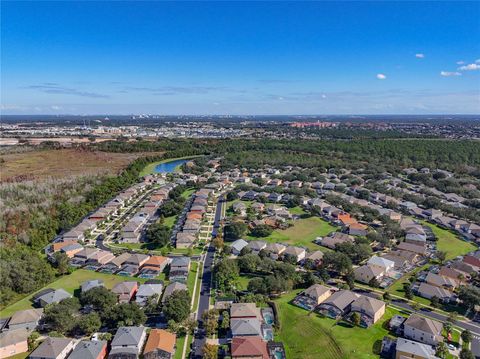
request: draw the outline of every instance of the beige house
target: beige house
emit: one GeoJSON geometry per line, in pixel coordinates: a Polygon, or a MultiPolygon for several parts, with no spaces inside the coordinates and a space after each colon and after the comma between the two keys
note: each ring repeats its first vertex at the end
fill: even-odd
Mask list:
{"type": "Polygon", "coordinates": [[[425,344],[432,345],[436,345],[444,339],[441,334],[443,329],[443,325],[442,323],[428,318],[422,317],[416,314],[412,314],[404,323],[404,335],[406,338],[414,340],[425,344]]]}
{"type": "Polygon", "coordinates": [[[386,307],[385,302],[368,296],[361,296],[351,304],[351,312],[356,312],[360,314],[361,318],[361,324],[366,327],[368,327],[376,322],[384,315],[386,307]]]}
{"type": "Polygon", "coordinates": [[[28,352],[28,344],[27,340],[30,333],[25,329],[19,329],[17,330],[11,330],[0,333],[0,358],[2,359],[6,358],[22,353],[28,352]]]}
{"type": "Polygon", "coordinates": [[[368,265],[364,265],[354,269],[355,280],[356,280],[363,283],[367,283],[367,284],[374,278],[378,280],[379,279],[383,276],[385,272],[384,269],[378,266],[368,265]]]}
{"type": "Polygon", "coordinates": [[[319,284],[315,284],[307,288],[303,293],[303,295],[307,296],[315,301],[317,305],[321,303],[329,297],[332,293],[332,291],[327,287],[319,284]]]}

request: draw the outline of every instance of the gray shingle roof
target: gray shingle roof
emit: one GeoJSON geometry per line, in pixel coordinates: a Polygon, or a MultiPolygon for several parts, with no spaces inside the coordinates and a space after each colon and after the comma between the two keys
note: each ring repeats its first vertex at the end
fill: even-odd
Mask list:
{"type": "Polygon", "coordinates": [[[106,348],[107,342],[105,341],[90,341],[86,340],[79,343],[72,352],[68,358],[69,359],[97,359],[100,353],[106,348]]]}
{"type": "Polygon", "coordinates": [[[129,345],[130,346],[137,346],[140,344],[142,336],[145,330],[145,327],[120,327],[117,331],[113,340],[112,341],[112,347],[117,346],[129,345]]]}
{"type": "Polygon", "coordinates": [[[74,339],[66,338],[53,338],[49,337],[39,345],[39,347],[29,356],[32,358],[49,358],[56,359],[61,352],[68,346],[69,346],[74,339]]]}

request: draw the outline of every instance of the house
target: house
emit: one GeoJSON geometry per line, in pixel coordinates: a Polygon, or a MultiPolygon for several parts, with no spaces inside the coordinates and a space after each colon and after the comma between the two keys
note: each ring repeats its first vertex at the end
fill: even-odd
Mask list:
{"type": "Polygon", "coordinates": [[[293,246],[288,246],[283,252],[283,257],[288,256],[294,257],[297,263],[301,261],[305,258],[306,254],[306,250],[304,248],[293,246]]]}
{"type": "Polygon", "coordinates": [[[242,202],[235,202],[234,204],[233,202],[232,208],[235,213],[240,215],[241,216],[245,216],[246,214],[247,209],[246,205],[242,202]]]}
{"type": "Polygon", "coordinates": [[[369,327],[375,323],[384,315],[386,306],[384,302],[380,300],[373,298],[369,296],[361,296],[351,304],[351,312],[355,312],[360,314],[361,321],[361,325],[365,327],[369,327]]]}
{"type": "Polygon", "coordinates": [[[178,256],[173,258],[170,266],[169,279],[172,281],[186,282],[188,277],[191,262],[189,257],[182,256],[178,256]]]}
{"type": "Polygon", "coordinates": [[[453,293],[448,290],[426,283],[421,283],[417,290],[418,295],[424,298],[430,299],[436,296],[441,302],[448,303],[456,301],[456,297],[453,293]]]}
{"type": "Polygon", "coordinates": [[[165,330],[159,329],[153,329],[151,330],[143,351],[143,359],[171,359],[175,353],[176,345],[176,335],[165,330]]]}
{"type": "Polygon", "coordinates": [[[351,235],[360,236],[364,236],[368,233],[367,228],[368,230],[368,226],[365,225],[360,223],[353,223],[348,226],[348,233],[351,235]]]}
{"type": "Polygon", "coordinates": [[[96,252],[84,263],[88,266],[86,267],[90,267],[93,269],[98,268],[103,265],[106,264],[112,260],[116,258],[115,257],[112,252],[103,250],[100,250],[96,252]]]}
{"type": "Polygon", "coordinates": [[[363,283],[367,283],[368,284],[373,279],[379,280],[385,273],[385,269],[384,268],[367,264],[368,265],[363,265],[354,269],[354,273],[355,279],[356,280],[363,283]]]}
{"type": "Polygon", "coordinates": [[[93,257],[96,253],[100,251],[100,250],[96,248],[86,247],[74,255],[72,261],[71,259],[70,265],[77,267],[80,267],[86,264],[87,260],[88,260],[93,257]]]}
{"type": "Polygon", "coordinates": [[[113,287],[111,291],[116,294],[117,294],[119,302],[120,303],[127,303],[131,301],[135,294],[138,288],[138,283],[135,281],[124,281],[126,282],[121,282],[117,284],[113,287]]]}
{"type": "Polygon", "coordinates": [[[263,212],[265,209],[265,204],[258,202],[256,202],[251,205],[251,209],[256,212],[259,213],[263,212]]]}
{"type": "Polygon", "coordinates": [[[259,308],[257,308],[255,303],[232,303],[231,307],[230,308],[230,317],[233,318],[257,318],[257,319],[261,318],[261,316],[259,308]]]}
{"type": "Polygon", "coordinates": [[[71,294],[60,288],[61,289],[52,290],[54,289],[48,289],[39,293],[35,296],[34,297],[34,302],[41,307],[44,307],[50,304],[58,303],[64,299],[71,298],[72,296],[71,294]]]}
{"type": "Polygon", "coordinates": [[[72,352],[67,359],[102,359],[106,357],[107,353],[107,342],[99,340],[84,340],[77,344],[72,352]]]}
{"type": "Polygon", "coordinates": [[[259,318],[230,318],[230,326],[233,337],[240,336],[262,336],[261,324],[259,318]]]}
{"type": "Polygon", "coordinates": [[[443,325],[442,323],[416,314],[412,314],[404,323],[404,336],[408,339],[414,340],[422,343],[435,346],[444,339],[441,334],[443,329],[443,325]]]}
{"type": "Polygon", "coordinates": [[[318,284],[314,284],[305,290],[296,297],[293,302],[296,305],[300,307],[310,311],[314,309],[321,303],[327,299],[332,293],[331,289],[322,285],[318,284]]]}
{"type": "Polygon", "coordinates": [[[171,259],[167,257],[153,255],[145,262],[140,272],[139,277],[144,278],[153,278],[157,276],[164,271],[166,267],[171,261],[171,259]]]}
{"type": "Polygon", "coordinates": [[[367,263],[369,266],[376,267],[383,269],[384,273],[384,275],[388,273],[394,269],[395,263],[392,261],[385,258],[381,257],[375,255],[370,258],[367,263]]]}
{"type": "Polygon", "coordinates": [[[324,315],[333,319],[338,319],[342,317],[346,314],[350,312],[351,304],[360,296],[353,292],[346,290],[341,290],[336,292],[319,305],[318,311],[324,315]]]}
{"type": "Polygon", "coordinates": [[[112,341],[111,346],[111,350],[108,357],[110,359],[123,359],[138,358],[146,339],[146,331],[144,327],[119,327],[112,341]]]}
{"type": "Polygon", "coordinates": [[[445,266],[442,266],[438,274],[441,276],[450,278],[454,280],[463,284],[464,284],[471,278],[470,274],[459,270],[458,269],[445,266]]]}
{"type": "Polygon", "coordinates": [[[282,200],[283,196],[284,195],[277,193],[273,192],[268,196],[267,200],[270,202],[280,202],[282,200]]]}
{"type": "Polygon", "coordinates": [[[109,273],[114,273],[121,269],[121,268],[125,262],[131,255],[131,254],[126,252],[121,254],[103,266],[100,270],[100,272],[109,273]]]}
{"type": "Polygon", "coordinates": [[[395,270],[400,270],[406,267],[410,264],[406,258],[402,256],[398,255],[397,251],[392,251],[383,255],[380,257],[391,261],[395,263],[394,266],[395,270]]]}
{"type": "Polygon", "coordinates": [[[423,256],[425,256],[427,248],[425,244],[415,243],[401,242],[396,248],[399,250],[403,250],[415,253],[416,254],[423,256]]]}
{"type": "Polygon", "coordinates": [[[182,230],[182,232],[178,232],[176,235],[176,239],[175,244],[176,248],[189,248],[193,246],[196,240],[196,238],[195,234],[183,232],[182,230]]]}
{"type": "Polygon", "coordinates": [[[18,354],[25,353],[29,351],[28,344],[29,331],[26,329],[18,329],[14,330],[10,330],[6,331],[0,333],[0,359],[7,358],[18,354]]]}
{"type": "Polygon", "coordinates": [[[320,241],[321,245],[331,249],[335,249],[336,244],[340,244],[342,243],[349,242],[353,243],[355,239],[351,236],[347,234],[339,232],[335,232],[324,238],[320,241]]]}
{"type": "Polygon", "coordinates": [[[124,265],[130,265],[135,266],[138,268],[142,267],[149,259],[150,257],[149,255],[134,253],[135,254],[131,254],[129,258],[124,262],[124,265]]]}
{"type": "Polygon", "coordinates": [[[103,287],[104,285],[103,281],[101,280],[95,279],[97,280],[92,280],[86,281],[81,284],[81,292],[83,293],[88,291],[94,288],[99,287],[103,287]]]}
{"type": "Polygon", "coordinates": [[[435,355],[435,350],[432,346],[420,343],[403,338],[397,338],[395,359],[415,358],[416,359],[432,359],[437,358],[435,355]]]}
{"type": "Polygon", "coordinates": [[[156,298],[155,302],[158,302],[161,296],[163,289],[163,285],[159,283],[153,283],[149,284],[145,283],[140,285],[136,293],[136,303],[140,306],[145,306],[147,303],[149,298],[156,296],[156,298]]]}
{"type": "Polygon", "coordinates": [[[436,274],[432,272],[429,272],[425,280],[426,283],[449,290],[453,290],[459,285],[457,281],[454,279],[436,274]]]}
{"type": "Polygon", "coordinates": [[[317,265],[321,264],[324,254],[322,251],[318,250],[311,252],[306,255],[305,259],[308,260],[312,261],[315,265],[317,265]]]}
{"type": "Polygon", "coordinates": [[[425,232],[421,226],[416,226],[414,227],[410,227],[405,230],[406,234],[405,241],[408,243],[419,244],[417,243],[424,244],[426,241],[427,236],[425,232]]]}
{"type": "Polygon", "coordinates": [[[231,245],[232,254],[237,255],[238,255],[241,253],[242,249],[248,245],[248,242],[242,239],[237,239],[239,240],[234,241],[231,245]]]}
{"type": "Polygon", "coordinates": [[[59,338],[47,337],[29,356],[30,359],[65,359],[74,348],[76,344],[75,340],[68,338],[59,338]]]}
{"type": "Polygon", "coordinates": [[[188,290],[187,286],[183,283],[177,282],[172,282],[165,288],[162,300],[163,304],[169,296],[176,291],[184,290],[188,290]]]}
{"type": "Polygon", "coordinates": [[[37,309],[30,309],[18,311],[14,313],[8,322],[8,329],[11,330],[25,329],[29,331],[32,331],[36,329],[43,315],[43,308],[39,308],[37,309]]]}
{"type": "Polygon", "coordinates": [[[255,241],[250,241],[247,246],[253,253],[257,254],[262,250],[266,248],[267,244],[267,243],[263,241],[253,240],[255,241]]]}
{"type": "Polygon", "coordinates": [[[85,238],[83,231],[80,231],[76,229],[71,229],[71,230],[63,234],[62,239],[65,241],[69,241],[73,240],[78,242],[79,241],[83,241],[85,238]]]}
{"type": "MultiPolygon", "coordinates": [[[[66,257],[72,258],[78,253],[84,249],[84,247],[78,243],[76,242],[61,247],[59,251],[62,253],[64,253],[68,256],[66,257]]],[[[72,241],[68,241],[67,243],[71,242],[72,241]]]]}
{"type": "Polygon", "coordinates": [[[270,359],[267,348],[266,342],[259,337],[247,337],[237,336],[232,339],[231,346],[231,355],[232,359],[270,359]]]}

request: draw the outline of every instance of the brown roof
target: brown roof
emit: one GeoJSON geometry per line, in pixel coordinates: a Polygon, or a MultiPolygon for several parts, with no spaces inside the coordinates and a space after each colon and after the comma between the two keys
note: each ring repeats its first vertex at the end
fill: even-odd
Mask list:
{"type": "Polygon", "coordinates": [[[165,330],[159,329],[152,329],[149,336],[144,349],[144,353],[152,352],[158,349],[169,353],[173,353],[174,351],[176,339],[176,335],[169,332],[165,330]]]}
{"type": "Polygon", "coordinates": [[[162,256],[158,256],[154,255],[155,256],[151,256],[144,264],[144,266],[160,266],[166,262],[167,260],[168,262],[168,258],[162,256]]]}
{"type": "Polygon", "coordinates": [[[397,247],[397,249],[412,252],[418,254],[424,255],[426,251],[426,249],[425,245],[417,245],[410,243],[405,242],[401,242],[397,247]]]}
{"type": "Polygon", "coordinates": [[[269,359],[266,343],[258,336],[246,337],[239,336],[232,339],[231,347],[231,351],[232,357],[249,357],[251,358],[260,357],[263,359],[269,359]]]}
{"type": "Polygon", "coordinates": [[[231,306],[230,310],[230,314],[231,318],[254,317],[259,317],[259,309],[257,308],[255,303],[233,303],[231,306]]]}
{"type": "Polygon", "coordinates": [[[385,302],[368,296],[362,296],[356,300],[352,303],[352,310],[355,311],[360,310],[358,311],[364,312],[372,316],[372,317],[380,310],[385,307],[385,302]]]}
{"type": "Polygon", "coordinates": [[[69,245],[78,243],[78,241],[74,240],[68,240],[66,241],[53,243],[52,245],[52,249],[55,253],[56,252],[69,245]]]}

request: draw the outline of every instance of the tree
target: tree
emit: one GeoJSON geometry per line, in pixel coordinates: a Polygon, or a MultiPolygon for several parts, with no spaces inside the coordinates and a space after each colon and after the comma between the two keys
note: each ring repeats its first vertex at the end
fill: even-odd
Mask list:
{"type": "Polygon", "coordinates": [[[96,311],[103,312],[113,307],[117,304],[117,295],[112,292],[105,287],[101,286],[102,287],[96,287],[89,290],[81,294],[80,301],[84,306],[89,305],[93,306],[96,311]]]}
{"type": "Polygon", "coordinates": [[[447,253],[444,251],[438,251],[437,249],[436,255],[438,259],[441,262],[439,263],[443,263],[445,262],[447,253]]]}
{"type": "Polygon", "coordinates": [[[447,334],[447,336],[450,335],[453,329],[453,327],[451,323],[447,321],[447,322],[444,323],[443,328],[447,334]]]}
{"type": "Polygon", "coordinates": [[[51,330],[64,334],[70,332],[73,328],[75,324],[75,320],[74,316],[78,311],[80,309],[80,305],[77,298],[69,298],[63,300],[59,303],[50,305],[45,308],[44,317],[45,322],[51,330]]]}
{"type": "Polygon", "coordinates": [[[475,359],[475,357],[471,350],[467,349],[468,348],[463,348],[460,353],[459,358],[462,359],[475,359]]]}
{"type": "Polygon", "coordinates": [[[413,295],[412,291],[411,286],[409,283],[404,283],[403,286],[404,291],[405,295],[406,298],[410,300],[413,299],[413,295]]]}
{"type": "Polygon", "coordinates": [[[360,314],[356,312],[354,312],[351,317],[352,321],[355,326],[360,326],[361,320],[360,314]]]}
{"type": "Polygon", "coordinates": [[[238,281],[240,272],[236,261],[232,259],[225,259],[218,262],[214,269],[215,279],[217,289],[224,293],[228,293],[232,292],[238,281]]]}
{"type": "Polygon", "coordinates": [[[203,347],[203,358],[206,359],[217,359],[218,353],[218,347],[217,345],[205,343],[203,347]]]}
{"type": "Polygon", "coordinates": [[[373,277],[372,278],[369,282],[368,285],[374,288],[378,288],[380,285],[380,284],[377,279],[378,278],[373,277]]]}
{"type": "Polygon", "coordinates": [[[230,327],[230,316],[228,311],[224,311],[223,310],[222,315],[221,329],[226,330],[228,330],[230,327]]]}
{"type": "Polygon", "coordinates": [[[472,286],[462,286],[459,288],[459,292],[458,297],[467,308],[472,308],[476,305],[480,305],[480,289],[472,286]]]}
{"type": "Polygon", "coordinates": [[[33,331],[29,336],[27,340],[28,347],[29,351],[33,351],[39,344],[37,341],[39,339],[40,335],[37,331],[33,331]]]}
{"type": "Polygon", "coordinates": [[[83,335],[87,335],[88,336],[92,334],[100,329],[102,323],[100,317],[97,313],[93,312],[86,315],[84,315],[80,316],[76,324],[78,329],[83,335]]]}
{"type": "Polygon", "coordinates": [[[437,345],[435,355],[440,358],[446,358],[449,352],[447,347],[445,343],[443,342],[441,342],[437,345]]]}
{"type": "Polygon", "coordinates": [[[438,308],[442,305],[440,305],[440,301],[438,297],[437,296],[433,296],[431,299],[431,303],[430,303],[432,307],[437,308],[438,308]]]}
{"type": "Polygon", "coordinates": [[[248,228],[247,224],[243,222],[232,222],[234,223],[227,224],[224,228],[225,237],[226,239],[231,241],[239,239],[244,236],[248,228]]]}
{"type": "Polygon", "coordinates": [[[383,296],[384,301],[388,301],[387,302],[391,300],[391,296],[389,292],[385,292],[383,295],[383,296]]]}
{"type": "Polygon", "coordinates": [[[136,326],[143,325],[146,321],[146,317],[142,309],[135,303],[123,303],[115,306],[106,311],[103,316],[108,325],[113,328],[117,328],[121,326],[136,326]]]}
{"type": "Polygon", "coordinates": [[[163,306],[163,312],[167,320],[173,320],[178,323],[182,322],[187,319],[190,313],[190,303],[191,299],[189,294],[187,290],[179,290],[172,293],[166,300],[163,306]]]}
{"type": "Polygon", "coordinates": [[[167,324],[168,330],[173,333],[178,333],[180,329],[181,325],[174,320],[173,319],[169,319],[167,324]]]}
{"type": "Polygon", "coordinates": [[[463,342],[467,343],[467,344],[471,342],[472,338],[472,336],[471,332],[467,329],[466,329],[461,332],[461,337],[463,341],[463,342]]]}
{"type": "Polygon", "coordinates": [[[218,235],[214,238],[213,238],[212,242],[214,246],[217,250],[219,250],[223,249],[224,245],[224,243],[223,238],[219,235],[218,235]]]}
{"type": "Polygon", "coordinates": [[[273,230],[273,228],[267,225],[262,224],[257,226],[251,231],[251,235],[255,237],[267,237],[272,234],[273,230]]]}
{"type": "Polygon", "coordinates": [[[58,273],[62,275],[68,273],[70,268],[69,267],[69,258],[65,253],[61,252],[57,252],[53,254],[54,265],[56,269],[57,269],[58,273]]]}
{"type": "Polygon", "coordinates": [[[149,227],[146,233],[146,241],[150,243],[154,243],[160,247],[164,247],[170,244],[170,240],[171,234],[170,228],[162,224],[157,222],[149,227]]]}

